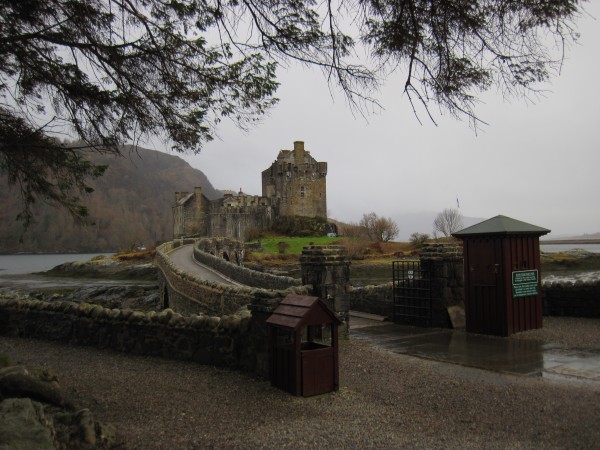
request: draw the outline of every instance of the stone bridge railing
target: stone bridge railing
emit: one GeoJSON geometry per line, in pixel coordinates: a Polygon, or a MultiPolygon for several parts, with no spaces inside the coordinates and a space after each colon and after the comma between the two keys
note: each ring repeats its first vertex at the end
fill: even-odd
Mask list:
{"type": "MultiPolygon", "coordinates": [[[[226,285],[201,279],[196,275],[182,271],[172,263],[168,255],[170,251],[182,245],[195,244],[196,240],[190,239],[169,241],[158,247],[156,255],[156,264],[159,271],[159,286],[162,304],[164,308],[171,308],[181,314],[206,314],[218,316],[233,314],[241,308],[254,302],[258,299],[265,297],[272,297],[275,290],[283,296],[289,293],[307,294],[309,287],[303,287],[295,280],[291,279],[295,283],[282,281],[277,289],[267,289],[259,287],[226,285]]],[[[230,269],[234,267],[239,270],[243,269],[209,254],[204,254],[202,262],[220,271],[222,267],[214,267],[220,261],[230,269]]],[[[225,274],[233,279],[237,278],[230,272],[225,274]]],[[[253,275],[257,277],[264,275],[257,272],[253,275]]]]}

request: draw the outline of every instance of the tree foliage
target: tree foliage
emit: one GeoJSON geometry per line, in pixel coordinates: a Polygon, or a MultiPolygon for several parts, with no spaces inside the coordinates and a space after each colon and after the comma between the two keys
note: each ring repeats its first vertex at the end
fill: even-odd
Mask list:
{"type": "MultiPolygon", "coordinates": [[[[0,252],[16,253],[21,252],[45,253],[64,252],[112,252],[129,248],[134,244],[151,247],[159,242],[171,239],[173,235],[173,217],[171,208],[174,200],[174,193],[188,190],[190,186],[202,186],[202,193],[212,200],[223,195],[214,189],[205,175],[177,156],[138,147],[129,159],[107,154],[90,154],[90,162],[95,165],[109,166],[103,176],[89,183],[96,192],[85,200],[89,211],[88,226],[83,227],[74,222],[67,212],[39,202],[34,207],[36,220],[31,224],[27,233],[23,233],[22,224],[14,220],[21,208],[17,188],[0,189],[0,252]]],[[[6,183],[6,178],[0,175],[0,183],[6,183]]],[[[127,154],[131,149],[123,148],[127,154]]]]}
{"type": "Polygon", "coordinates": [[[415,246],[420,247],[426,243],[427,241],[431,239],[430,235],[426,233],[423,233],[415,232],[410,235],[409,242],[415,246]]]}
{"type": "Polygon", "coordinates": [[[259,119],[276,101],[276,64],[297,61],[322,68],[330,82],[340,87],[354,106],[371,99],[371,89],[392,72],[404,71],[404,90],[414,107],[420,102],[428,113],[435,104],[458,116],[465,115],[477,123],[474,107],[481,92],[498,85],[506,94],[528,95],[560,65],[563,45],[576,37],[572,23],[582,8],[576,0],[490,0],[477,2],[462,0],[350,0],[335,2],[275,0],[3,0],[0,5],[0,135],[10,137],[0,149],[0,170],[8,175],[9,183],[20,184],[26,211],[21,217],[27,222],[32,217],[28,207],[37,197],[67,206],[77,216],[86,212],[78,207],[79,195],[89,190],[86,180],[99,176],[103,170],[86,162],[86,150],[119,153],[118,143],[137,143],[142,139],[161,138],[177,151],[199,151],[214,135],[216,125],[227,117],[243,128],[259,119]],[[48,137],[65,135],[78,138],[84,145],[72,150],[48,137]],[[358,59],[357,53],[364,50],[371,55],[369,67],[358,59]],[[33,148],[26,165],[18,164],[20,153],[33,148]],[[552,54],[553,36],[560,45],[558,55],[552,54]]]}
{"type": "Polygon", "coordinates": [[[372,212],[364,215],[358,225],[363,228],[368,239],[372,241],[383,242],[388,242],[394,239],[399,234],[399,229],[396,223],[389,218],[379,217],[376,213],[372,212]]]}
{"type": "Polygon", "coordinates": [[[437,215],[433,223],[434,233],[435,235],[438,232],[442,233],[445,237],[449,237],[453,233],[462,229],[463,225],[463,219],[462,215],[458,209],[445,209],[437,215]]]}

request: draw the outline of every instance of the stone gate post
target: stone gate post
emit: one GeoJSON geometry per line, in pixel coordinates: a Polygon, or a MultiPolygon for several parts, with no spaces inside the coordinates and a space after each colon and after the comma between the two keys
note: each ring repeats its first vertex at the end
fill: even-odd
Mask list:
{"type": "Polygon", "coordinates": [[[342,322],[340,333],[342,337],[347,337],[349,329],[349,300],[347,294],[350,276],[349,271],[350,261],[343,246],[335,245],[310,245],[304,247],[300,259],[302,271],[302,284],[312,286],[313,295],[320,298],[337,313],[338,317],[342,322]]]}
{"type": "Polygon", "coordinates": [[[432,322],[433,327],[454,328],[464,328],[465,324],[464,313],[464,291],[463,252],[461,243],[430,243],[421,248],[420,259],[421,270],[428,272],[431,278],[432,296],[433,301],[432,322]]]}

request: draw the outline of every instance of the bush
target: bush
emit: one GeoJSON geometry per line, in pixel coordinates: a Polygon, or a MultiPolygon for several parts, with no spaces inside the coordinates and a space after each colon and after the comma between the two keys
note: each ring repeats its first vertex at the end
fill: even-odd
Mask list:
{"type": "Polygon", "coordinates": [[[310,217],[295,216],[291,217],[281,217],[272,225],[272,230],[278,233],[288,236],[324,236],[327,231],[327,221],[325,218],[317,217],[310,217]]]}
{"type": "Polygon", "coordinates": [[[286,251],[290,246],[291,245],[287,242],[279,242],[277,245],[279,253],[283,255],[286,251]]]}
{"type": "Polygon", "coordinates": [[[354,238],[343,238],[339,243],[344,247],[349,258],[357,260],[358,259],[363,259],[369,248],[368,242],[363,241],[365,240],[354,238]]]}
{"type": "Polygon", "coordinates": [[[430,235],[425,233],[421,233],[415,232],[416,233],[412,233],[409,240],[412,245],[419,247],[421,246],[431,239],[430,235]]]}

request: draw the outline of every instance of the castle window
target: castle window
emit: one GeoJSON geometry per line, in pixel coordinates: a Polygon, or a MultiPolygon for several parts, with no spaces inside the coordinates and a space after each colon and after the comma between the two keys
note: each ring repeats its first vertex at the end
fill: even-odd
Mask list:
{"type": "Polygon", "coordinates": [[[304,186],[301,186],[300,189],[300,197],[303,198],[304,198],[305,194],[305,190],[304,186]]]}

